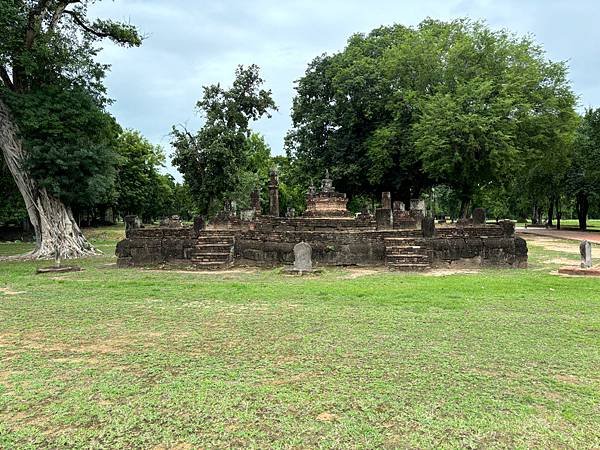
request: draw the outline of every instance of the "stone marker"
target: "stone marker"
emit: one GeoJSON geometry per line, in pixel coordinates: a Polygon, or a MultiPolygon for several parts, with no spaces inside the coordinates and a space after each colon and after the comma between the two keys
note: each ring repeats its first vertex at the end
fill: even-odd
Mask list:
{"type": "Polygon", "coordinates": [[[251,208],[255,210],[256,214],[259,215],[261,211],[260,196],[260,191],[258,188],[253,191],[252,190],[250,202],[251,202],[251,208]]]}
{"type": "Polygon", "coordinates": [[[405,211],[405,204],[401,201],[394,201],[393,204],[393,211],[405,211]]]}
{"type": "Polygon", "coordinates": [[[588,269],[592,267],[592,247],[590,241],[585,240],[580,243],[581,264],[581,268],[588,269]]]}
{"type": "Polygon", "coordinates": [[[126,215],[124,219],[126,227],[126,231],[130,230],[135,229],[141,228],[141,222],[138,216],[136,215],[126,215]]]}
{"type": "Polygon", "coordinates": [[[270,172],[270,178],[268,187],[269,189],[269,215],[275,217],[279,217],[280,213],[279,208],[279,180],[277,171],[273,169],[270,172]]]}
{"type": "Polygon", "coordinates": [[[472,215],[473,219],[473,224],[476,225],[484,225],[486,222],[486,216],[485,209],[481,208],[475,208],[472,215]]]}
{"type": "Polygon", "coordinates": [[[381,208],[376,208],[376,226],[378,230],[388,230],[393,228],[393,217],[391,209],[381,208]]]}
{"type": "Polygon", "coordinates": [[[426,208],[425,203],[425,201],[421,199],[411,199],[410,202],[410,209],[413,210],[423,211],[424,212],[426,208]]]}
{"type": "Polygon", "coordinates": [[[312,249],[309,244],[304,242],[300,242],[294,246],[294,263],[293,270],[299,272],[308,272],[312,271],[312,249]]]}
{"type": "Polygon", "coordinates": [[[515,223],[510,220],[502,220],[498,222],[503,231],[503,236],[509,238],[510,238],[514,237],[515,233],[515,223]]]}
{"type": "Polygon", "coordinates": [[[435,234],[435,220],[432,216],[427,216],[422,219],[422,224],[421,226],[423,237],[428,238],[433,237],[435,234]]]}
{"type": "Polygon", "coordinates": [[[392,208],[391,192],[382,192],[382,209],[387,209],[391,210],[392,208]]]}

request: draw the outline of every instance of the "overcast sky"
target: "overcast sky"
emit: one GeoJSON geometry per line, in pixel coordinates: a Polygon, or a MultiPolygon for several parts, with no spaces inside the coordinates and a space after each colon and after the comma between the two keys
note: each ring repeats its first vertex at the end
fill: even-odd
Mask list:
{"type": "MultiPolygon", "coordinates": [[[[580,107],[600,106],[600,25],[600,0],[304,0],[300,1],[276,0],[212,0],[106,0],[96,4],[91,11],[93,16],[131,21],[148,37],[140,49],[121,49],[106,42],[101,60],[113,65],[107,81],[110,96],[116,100],[111,110],[123,127],[138,129],[154,143],[161,144],[170,155],[169,134],[172,125],[182,124],[195,129],[201,124],[193,107],[201,95],[201,86],[218,82],[230,84],[237,64],[258,64],[279,108],[272,118],[255,124],[254,128],[265,136],[275,154],[282,153],[284,136],[290,125],[290,109],[294,91],[294,83],[304,72],[308,62],[321,53],[342,50],[349,35],[358,32],[368,32],[375,27],[394,24],[415,25],[427,17],[445,20],[461,17],[486,20],[493,28],[507,28],[519,34],[532,34],[545,48],[550,59],[569,61],[574,90],[580,97],[580,107]]],[[[169,165],[166,169],[180,180],[177,171],[169,165]]]]}

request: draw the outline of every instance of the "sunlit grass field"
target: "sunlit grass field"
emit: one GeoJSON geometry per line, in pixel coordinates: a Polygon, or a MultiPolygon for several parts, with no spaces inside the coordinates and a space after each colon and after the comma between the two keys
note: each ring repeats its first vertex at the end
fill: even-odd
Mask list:
{"type": "MultiPolygon", "coordinates": [[[[561,265],[578,262],[577,243],[539,238],[530,242],[530,268],[526,270],[486,270],[473,273],[418,275],[351,269],[329,269],[319,276],[297,278],[274,270],[206,274],[114,268],[114,244],[122,234],[121,228],[93,230],[89,235],[106,256],[82,261],[83,272],[60,275],[34,275],[35,267],[49,263],[0,262],[0,448],[312,448],[600,448],[600,279],[566,278],[552,273],[561,265]]],[[[1,255],[27,251],[27,244],[0,244],[1,255]]]]}
{"type": "MultiPolygon", "coordinates": [[[[567,220],[562,220],[560,225],[567,229],[579,229],[579,222],[575,219],[569,219],[567,220]]],[[[589,219],[587,222],[587,229],[590,231],[600,231],[600,219],[589,219]]]]}
{"type": "MultiPolygon", "coordinates": [[[[577,219],[561,219],[561,228],[567,230],[579,230],[579,223],[577,219]]],[[[600,231],[600,219],[588,219],[587,224],[587,231],[600,231]]],[[[518,222],[516,225],[522,227],[526,224],[523,222],[518,222]]],[[[556,220],[552,225],[556,226],[556,220]]],[[[532,225],[529,221],[527,225],[532,225]]]]}

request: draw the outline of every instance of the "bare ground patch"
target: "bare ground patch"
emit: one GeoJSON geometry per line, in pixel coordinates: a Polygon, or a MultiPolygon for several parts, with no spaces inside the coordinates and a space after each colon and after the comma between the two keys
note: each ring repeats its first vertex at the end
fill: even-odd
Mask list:
{"type": "Polygon", "coordinates": [[[422,273],[426,276],[441,277],[455,275],[473,274],[477,274],[481,272],[480,270],[476,269],[435,269],[430,271],[422,273]]]}
{"type": "Polygon", "coordinates": [[[575,266],[577,265],[578,261],[572,259],[564,258],[552,258],[554,259],[549,259],[544,261],[549,264],[566,265],[570,265],[575,266]]]}
{"type": "Polygon", "coordinates": [[[527,235],[525,239],[527,242],[537,246],[540,246],[547,250],[554,251],[570,253],[579,254],[579,242],[575,241],[545,237],[533,235],[527,235]]]}
{"type": "Polygon", "coordinates": [[[580,384],[584,384],[584,382],[578,377],[573,375],[567,374],[557,374],[559,375],[555,375],[555,379],[559,381],[564,383],[577,385],[580,384]]]}
{"type": "Polygon", "coordinates": [[[348,273],[338,278],[343,279],[354,279],[366,276],[375,275],[379,274],[384,273],[384,269],[364,268],[353,268],[345,270],[348,273]]]}
{"type": "Polygon", "coordinates": [[[162,333],[146,332],[148,333],[137,333],[117,338],[113,338],[99,337],[98,339],[90,341],[83,341],[74,345],[74,342],[67,343],[55,341],[40,333],[33,333],[22,335],[5,333],[0,335],[0,345],[16,347],[18,351],[41,351],[47,353],[56,353],[62,355],[56,358],[62,361],[71,360],[75,362],[76,358],[68,357],[64,357],[64,354],[70,355],[93,354],[99,355],[106,354],[117,354],[121,353],[130,346],[160,337],[162,333]]]}
{"type": "Polygon", "coordinates": [[[7,287],[2,287],[4,288],[0,288],[0,294],[3,294],[9,296],[13,296],[25,294],[28,292],[22,291],[15,291],[7,287]]]}
{"type": "Polygon", "coordinates": [[[250,274],[257,273],[257,269],[237,269],[215,270],[193,270],[195,269],[183,270],[184,269],[173,270],[166,268],[164,269],[141,269],[145,272],[158,273],[163,273],[167,272],[170,273],[183,274],[206,275],[227,275],[246,274],[250,274]]]}

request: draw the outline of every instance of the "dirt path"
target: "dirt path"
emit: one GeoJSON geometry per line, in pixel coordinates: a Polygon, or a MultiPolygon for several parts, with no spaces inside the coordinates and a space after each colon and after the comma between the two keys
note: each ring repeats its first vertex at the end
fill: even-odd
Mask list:
{"type": "Polygon", "coordinates": [[[600,233],[596,232],[575,231],[569,230],[561,230],[538,228],[530,228],[526,229],[522,228],[518,228],[517,233],[525,236],[530,235],[548,237],[558,239],[564,239],[580,241],[586,240],[600,245],[600,233]]]}

